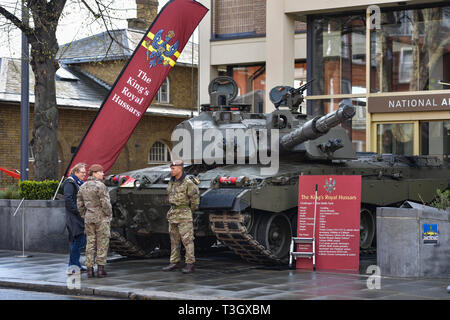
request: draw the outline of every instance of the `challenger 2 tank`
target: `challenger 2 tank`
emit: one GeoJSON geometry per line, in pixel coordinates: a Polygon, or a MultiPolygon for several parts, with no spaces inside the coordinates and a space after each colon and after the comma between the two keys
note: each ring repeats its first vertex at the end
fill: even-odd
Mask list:
{"type": "MultiPolygon", "coordinates": [[[[202,106],[200,114],[179,124],[172,135],[173,144],[172,157],[184,159],[187,176],[197,183],[201,194],[200,206],[194,214],[194,223],[196,250],[207,248],[219,241],[247,261],[266,264],[286,263],[288,257],[291,237],[296,236],[299,175],[362,175],[360,245],[361,251],[374,249],[375,239],[375,214],[377,206],[397,206],[406,200],[428,202],[432,200],[436,189],[446,189],[450,180],[449,169],[437,158],[425,156],[400,156],[388,154],[355,153],[347,131],[339,124],[349,122],[355,113],[355,107],[341,103],[338,110],[322,116],[311,116],[300,112],[299,107],[303,100],[303,92],[309,83],[297,89],[286,86],[275,87],[270,92],[270,98],[276,108],[271,114],[250,113],[250,105],[233,102],[237,94],[237,86],[233,79],[228,77],[218,77],[209,84],[210,104],[202,106]]],[[[111,248],[122,255],[136,257],[151,257],[167,253],[170,247],[166,214],[169,209],[166,187],[170,178],[169,164],[124,173],[107,178],[113,209],[111,248]]]]}

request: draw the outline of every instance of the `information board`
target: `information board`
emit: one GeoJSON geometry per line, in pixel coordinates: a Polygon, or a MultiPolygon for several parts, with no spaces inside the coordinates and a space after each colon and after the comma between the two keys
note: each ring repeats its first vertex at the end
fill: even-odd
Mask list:
{"type": "MultiPolygon", "coordinates": [[[[308,238],[313,237],[314,219],[314,209],[316,205],[315,241],[316,261],[316,270],[348,270],[359,271],[360,219],[361,193],[361,176],[327,175],[306,175],[299,177],[298,222],[297,237],[308,238]],[[316,186],[317,184],[317,200],[316,202],[316,186]]],[[[302,269],[313,269],[312,259],[306,258],[297,258],[296,267],[302,269]]],[[[312,244],[297,244],[297,252],[312,252],[312,244]]]]}

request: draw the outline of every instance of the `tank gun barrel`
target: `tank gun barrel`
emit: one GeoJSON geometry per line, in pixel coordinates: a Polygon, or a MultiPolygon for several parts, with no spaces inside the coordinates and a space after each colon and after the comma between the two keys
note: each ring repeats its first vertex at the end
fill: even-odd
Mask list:
{"type": "Polygon", "coordinates": [[[315,79],[313,79],[309,81],[304,84],[298,88],[296,89],[292,88],[290,91],[290,92],[292,95],[299,94],[303,94],[303,93],[307,88],[314,80],[315,79]]]}
{"type": "Polygon", "coordinates": [[[284,136],[280,139],[280,143],[284,148],[289,150],[295,146],[308,140],[313,140],[327,133],[330,129],[351,118],[355,115],[356,109],[351,105],[347,105],[341,102],[338,110],[335,111],[320,117],[316,117],[308,121],[304,125],[292,132],[284,136]]]}

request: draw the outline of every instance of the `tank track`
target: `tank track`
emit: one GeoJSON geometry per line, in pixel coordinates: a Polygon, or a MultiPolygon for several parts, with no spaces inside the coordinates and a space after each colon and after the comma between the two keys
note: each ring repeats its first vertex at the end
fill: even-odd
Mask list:
{"type": "MultiPolygon", "coordinates": [[[[248,232],[243,223],[243,217],[240,213],[230,212],[209,214],[211,229],[219,240],[243,259],[251,263],[268,264],[285,264],[289,262],[286,260],[281,260],[277,258],[268,250],[253,238],[248,232]]],[[[376,253],[376,248],[371,247],[366,249],[360,249],[360,255],[376,253]]]]}
{"type": "Polygon", "coordinates": [[[110,242],[109,246],[111,250],[123,256],[135,258],[156,258],[164,256],[168,254],[167,250],[160,250],[154,251],[147,253],[143,250],[138,248],[137,246],[115,231],[111,231],[110,242]]]}
{"type": "Polygon", "coordinates": [[[371,248],[363,249],[360,248],[360,253],[359,253],[360,255],[375,254],[377,252],[375,247],[369,247],[371,248]]]}
{"type": "Polygon", "coordinates": [[[275,265],[273,264],[282,264],[285,262],[276,257],[268,250],[253,238],[249,233],[243,223],[243,217],[240,213],[234,212],[223,212],[219,213],[213,213],[209,215],[211,229],[219,240],[243,259],[252,263],[275,265]]]}
{"type": "MultiPolygon", "coordinates": [[[[151,258],[156,258],[165,257],[170,255],[170,251],[165,249],[160,249],[147,253],[132,242],[128,240],[119,233],[115,231],[111,231],[110,242],[109,246],[111,250],[118,254],[125,257],[146,259],[151,258]]],[[[224,248],[203,248],[199,247],[201,248],[196,248],[196,252],[201,253],[219,252],[224,250],[224,248]]]]}
{"type": "MultiPolygon", "coordinates": [[[[240,213],[228,212],[221,214],[210,214],[209,218],[212,230],[220,241],[243,259],[251,263],[266,264],[282,264],[288,262],[279,259],[274,256],[263,246],[256,241],[248,232],[243,223],[243,217],[240,213]]],[[[166,256],[169,254],[166,250],[159,250],[146,253],[124,237],[115,231],[111,231],[110,244],[110,249],[115,252],[123,256],[127,257],[147,259],[148,258],[156,258],[166,256]]],[[[360,255],[373,253],[377,253],[374,247],[360,250],[360,255]]]]}

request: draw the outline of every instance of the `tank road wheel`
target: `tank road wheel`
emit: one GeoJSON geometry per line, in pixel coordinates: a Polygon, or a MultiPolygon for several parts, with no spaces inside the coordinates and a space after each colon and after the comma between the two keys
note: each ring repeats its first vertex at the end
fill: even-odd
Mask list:
{"type": "Polygon", "coordinates": [[[254,211],[248,210],[244,211],[246,212],[242,212],[243,221],[242,223],[245,228],[246,228],[247,232],[250,232],[254,224],[255,220],[255,216],[253,212],[254,211]]]}
{"type": "Polygon", "coordinates": [[[292,235],[291,226],[290,222],[287,216],[283,214],[269,214],[261,217],[257,226],[256,237],[257,241],[272,253],[277,259],[282,259],[288,256],[289,252],[292,235]]]}
{"type": "Polygon", "coordinates": [[[129,219],[129,215],[127,209],[125,208],[120,204],[116,203],[112,208],[113,214],[113,218],[111,222],[111,226],[114,227],[123,227],[127,224],[129,219]]]}
{"type": "Polygon", "coordinates": [[[374,218],[372,213],[369,209],[365,208],[361,208],[360,219],[360,248],[362,249],[366,249],[370,247],[371,247],[372,242],[375,235],[375,223],[374,218]]]}

